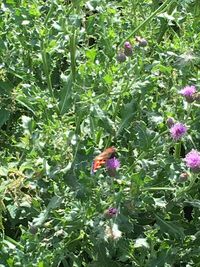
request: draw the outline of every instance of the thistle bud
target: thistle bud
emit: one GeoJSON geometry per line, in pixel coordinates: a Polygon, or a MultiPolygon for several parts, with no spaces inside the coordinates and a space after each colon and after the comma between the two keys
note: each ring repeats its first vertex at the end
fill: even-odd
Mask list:
{"type": "Polygon", "coordinates": [[[188,176],[189,176],[187,172],[184,172],[180,174],[179,178],[180,182],[184,182],[188,180],[188,176]]]}
{"type": "Polygon", "coordinates": [[[193,100],[198,102],[199,104],[200,100],[200,93],[197,93],[193,95],[193,100]]]}
{"type": "Polygon", "coordinates": [[[138,43],[140,47],[146,47],[148,43],[147,40],[139,36],[136,36],[135,38],[138,43]]]}
{"type": "Polygon", "coordinates": [[[169,117],[166,122],[166,123],[169,129],[170,128],[175,124],[175,123],[174,119],[170,117],[169,117]]]}
{"type": "Polygon", "coordinates": [[[148,43],[147,43],[146,39],[141,39],[140,43],[139,41],[139,46],[144,47],[146,47],[148,43]]]}
{"type": "Polygon", "coordinates": [[[122,63],[126,61],[126,56],[123,52],[119,52],[116,58],[118,62],[122,63]]]}

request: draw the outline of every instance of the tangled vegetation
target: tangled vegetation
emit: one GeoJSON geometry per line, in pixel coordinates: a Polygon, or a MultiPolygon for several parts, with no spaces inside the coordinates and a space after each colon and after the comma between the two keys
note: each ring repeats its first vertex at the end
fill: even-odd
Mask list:
{"type": "Polygon", "coordinates": [[[111,0],[45,0],[3,0],[0,4],[0,27],[1,31],[0,50],[0,146],[0,266],[11,267],[124,267],[200,267],[200,220],[200,183],[199,179],[200,163],[200,33],[200,0],[111,0]],[[109,147],[105,154],[99,154],[109,147]]]}

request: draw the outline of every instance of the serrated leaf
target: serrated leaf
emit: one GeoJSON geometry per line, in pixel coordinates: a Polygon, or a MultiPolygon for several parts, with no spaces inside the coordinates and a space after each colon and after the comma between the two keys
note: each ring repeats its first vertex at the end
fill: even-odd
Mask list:
{"type": "Polygon", "coordinates": [[[117,135],[121,133],[120,132],[130,123],[130,121],[134,119],[135,114],[137,105],[136,106],[135,100],[130,101],[132,102],[126,104],[123,109],[122,112],[121,116],[121,120],[117,133],[117,135]]]}
{"type": "Polygon", "coordinates": [[[155,132],[154,132],[148,128],[147,128],[146,124],[142,121],[136,121],[134,124],[134,131],[136,132],[137,142],[139,147],[145,150],[147,150],[150,146],[151,148],[151,142],[152,140],[155,136],[155,132]]]}
{"type": "Polygon", "coordinates": [[[38,227],[42,226],[47,219],[50,211],[52,210],[50,209],[54,209],[58,207],[59,207],[60,204],[62,200],[60,197],[56,196],[54,196],[50,201],[46,209],[41,212],[38,217],[33,219],[33,225],[34,227],[38,227]]]}
{"type": "Polygon", "coordinates": [[[179,238],[183,240],[185,237],[183,228],[179,226],[177,222],[169,221],[167,221],[161,218],[160,216],[156,215],[155,216],[157,220],[157,222],[163,232],[167,232],[171,235],[175,236],[174,237],[179,239],[179,238]]]}
{"type": "Polygon", "coordinates": [[[94,105],[91,107],[91,111],[92,115],[99,119],[101,121],[100,123],[101,127],[102,127],[108,131],[109,133],[113,134],[115,131],[115,126],[114,122],[110,119],[98,105],[94,105]]]}
{"type": "Polygon", "coordinates": [[[150,258],[148,262],[148,266],[160,267],[169,266],[164,264],[167,263],[171,265],[174,261],[174,260],[177,256],[176,255],[178,249],[174,249],[170,248],[169,249],[165,249],[161,251],[160,250],[156,258],[150,258]]]}

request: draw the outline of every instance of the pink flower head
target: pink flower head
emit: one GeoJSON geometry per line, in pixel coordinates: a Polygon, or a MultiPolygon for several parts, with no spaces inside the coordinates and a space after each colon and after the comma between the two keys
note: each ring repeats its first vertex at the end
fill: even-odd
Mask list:
{"type": "Polygon", "coordinates": [[[124,47],[128,49],[131,49],[132,47],[130,43],[131,42],[126,41],[128,42],[125,42],[124,47]]]}
{"type": "Polygon", "coordinates": [[[190,169],[197,172],[200,171],[200,152],[197,152],[199,151],[193,149],[193,150],[190,151],[186,156],[184,160],[186,162],[186,166],[190,168],[192,168],[190,169]]]}
{"type": "Polygon", "coordinates": [[[188,102],[192,102],[194,101],[193,96],[197,91],[195,86],[187,86],[183,88],[180,92],[180,94],[184,96],[188,102]]]}
{"type": "Polygon", "coordinates": [[[170,129],[170,131],[171,135],[174,140],[178,140],[187,132],[187,128],[184,124],[180,123],[175,123],[170,129]]]}
{"type": "Polygon", "coordinates": [[[113,158],[107,160],[106,163],[107,169],[114,170],[118,169],[120,166],[120,162],[117,158],[113,157],[113,158]]]}
{"type": "Polygon", "coordinates": [[[117,215],[116,214],[118,213],[118,210],[115,208],[109,208],[106,212],[105,214],[109,217],[113,217],[117,215]]]}
{"type": "Polygon", "coordinates": [[[130,43],[131,42],[126,41],[128,42],[125,42],[124,47],[124,54],[129,57],[132,56],[133,53],[132,46],[130,43]]]}

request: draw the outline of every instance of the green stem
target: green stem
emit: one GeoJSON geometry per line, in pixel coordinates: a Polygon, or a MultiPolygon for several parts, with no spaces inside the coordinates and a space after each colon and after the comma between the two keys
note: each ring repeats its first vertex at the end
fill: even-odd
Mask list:
{"type": "Polygon", "coordinates": [[[191,103],[187,103],[188,107],[187,105],[186,115],[184,119],[184,121],[188,121],[190,117],[191,113],[191,112],[193,109],[193,104],[191,103]]]}
{"type": "Polygon", "coordinates": [[[8,236],[5,236],[4,240],[9,242],[15,246],[19,248],[17,249],[21,249],[19,250],[23,251],[24,247],[19,243],[13,239],[8,236]]]}
{"type": "Polygon", "coordinates": [[[48,21],[54,10],[55,4],[54,5],[54,0],[52,0],[51,3],[51,5],[48,13],[45,19],[44,24],[45,25],[46,25],[48,21]]]}
{"type": "Polygon", "coordinates": [[[180,159],[181,147],[181,142],[175,144],[174,158],[176,159],[180,159]]]}
{"type": "Polygon", "coordinates": [[[76,31],[74,31],[70,38],[70,51],[71,67],[72,77],[73,81],[75,81],[76,71],[76,31]]]}
{"type": "Polygon", "coordinates": [[[176,190],[176,188],[168,187],[145,187],[147,188],[142,188],[141,191],[154,191],[165,190],[172,191],[176,190]]]}
{"type": "Polygon", "coordinates": [[[45,48],[43,41],[41,41],[40,47],[41,45],[41,50],[43,65],[44,71],[46,78],[47,84],[50,94],[53,99],[54,100],[55,100],[54,97],[53,89],[52,84],[51,77],[47,60],[47,56],[45,48]]]}
{"type": "Polygon", "coordinates": [[[168,6],[167,5],[172,3],[177,0],[167,0],[157,9],[144,21],[137,27],[122,41],[119,46],[120,48],[123,45],[126,40],[128,40],[138,31],[145,25],[160,12],[163,11],[164,8],[168,6]]]}

